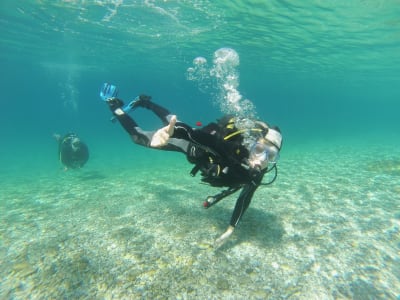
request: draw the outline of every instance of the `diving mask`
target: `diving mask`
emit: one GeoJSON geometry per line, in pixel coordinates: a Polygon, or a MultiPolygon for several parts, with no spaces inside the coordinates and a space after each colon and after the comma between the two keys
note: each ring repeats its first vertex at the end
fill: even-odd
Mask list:
{"type": "Polygon", "coordinates": [[[76,152],[78,149],[79,151],[80,145],[80,139],[76,137],[73,137],[71,141],[71,146],[73,151],[76,152]]]}
{"type": "Polygon", "coordinates": [[[270,128],[266,123],[260,121],[256,121],[256,127],[255,131],[262,132],[262,135],[254,136],[253,142],[249,141],[247,148],[249,149],[249,155],[248,162],[251,168],[259,168],[263,170],[267,168],[269,164],[275,164],[279,158],[279,153],[281,148],[282,142],[282,136],[278,127],[274,127],[270,128]]]}
{"type": "Polygon", "coordinates": [[[256,167],[257,166],[261,168],[261,169],[265,169],[268,165],[269,163],[274,165],[277,161],[279,157],[279,151],[277,147],[273,144],[268,142],[269,141],[261,140],[263,141],[258,141],[254,143],[250,150],[249,158],[249,162],[252,167],[256,167]]]}

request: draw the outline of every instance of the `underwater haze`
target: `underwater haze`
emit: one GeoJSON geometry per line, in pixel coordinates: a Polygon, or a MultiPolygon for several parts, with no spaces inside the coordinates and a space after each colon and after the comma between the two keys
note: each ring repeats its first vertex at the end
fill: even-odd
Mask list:
{"type": "MultiPolygon", "coordinates": [[[[0,4],[0,60],[1,64],[0,157],[0,299],[368,299],[400,299],[400,57],[400,6],[397,0],[308,1],[166,0],[27,1],[2,0],[0,4]],[[197,122],[206,124],[227,113],[255,117],[280,127],[283,137],[277,180],[271,186],[258,188],[249,208],[228,243],[219,249],[213,249],[213,241],[227,228],[235,202],[234,195],[205,211],[202,206],[205,196],[216,194],[219,190],[199,183],[199,177],[192,178],[189,173],[192,167],[181,154],[149,150],[134,144],[118,123],[110,122],[111,113],[98,94],[104,81],[117,85],[120,98],[127,102],[144,93],[176,114],[179,119],[195,127],[197,122]],[[88,144],[90,159],[82,169],[65,171],[58,159],[57,146],[53,134],[75,132],[88,144]]],[[[145,110],[136,110],[130,114],[146,129],[158,128],[160,124],[145,110]]]]}

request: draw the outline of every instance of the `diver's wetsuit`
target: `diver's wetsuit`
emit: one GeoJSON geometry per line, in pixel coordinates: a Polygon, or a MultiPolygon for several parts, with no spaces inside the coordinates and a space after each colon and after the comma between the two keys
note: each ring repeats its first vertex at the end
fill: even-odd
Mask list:
{"type": "MultiPolygon", "coordinates": [[[[218,131],[218,125],[216,123],[212,123],[200,129],[194,129],[184,123],[177,121],[174,128],[174,133],[168,141],[168,144],[157,149],[172,151],[177,151],[186,154],[188,161],[195,165],[191,173],[192,177],[201,170],[202,181],[206,182],[213,186],[221,187],[238,188],[242,189],[237,201],[231,218],[230,225],[235,227],[248,207],[255,192],[262,180],[264,173],[258,170],[249,168],[245,163],[248,157],[248,151],[244,146],[233,141],[226,141],[220,135],[218,131]]],[[[118,114],[114,113],[118,121],[129,134],[134,142],[145,147],[150,147],[151,140],[156,131],[145,131],[139,127],[137,123],[126,113],[118,114]]],[[[138,100],[134,107],[143,107],[149,109],[157,115],[162,121],[164,126],[168,125],[172,115],[168,110],[148,100],[138,100]]],[[[112,112],[116,109],[122,106],[122,100],[115,99],[119,104],[109,104],[112,112]]],[[[241,138],[239,134],[237,138],[241,138]]]]}
{"type": "Polygon", "coordinates": [[[59,140],[59,160],[65,167],[73,169],[82,168],[89,158],[89,151],[87,145],[83,142],[81,140],[77,139],[77,135],[73,133],[69,133],[59,140]]]}

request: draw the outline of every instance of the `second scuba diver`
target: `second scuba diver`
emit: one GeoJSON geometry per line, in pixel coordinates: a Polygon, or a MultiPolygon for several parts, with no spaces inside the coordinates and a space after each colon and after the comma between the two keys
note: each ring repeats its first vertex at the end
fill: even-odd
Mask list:
{"type": "Polygon", "coordinates": [[[60,162],[65,166],[65,170],[72,169],[77,169],[81,168],[85,165],[89,158],[89,151],[87,145],[74,133],[68,133],[62,137],[58,134],[54,134],[55,139],[58,141],[58,153],[60,162]]]}

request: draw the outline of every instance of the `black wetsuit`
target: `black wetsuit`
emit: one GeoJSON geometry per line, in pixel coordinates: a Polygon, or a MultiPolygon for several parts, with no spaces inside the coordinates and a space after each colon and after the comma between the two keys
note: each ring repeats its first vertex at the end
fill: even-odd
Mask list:
{"type": "MultiPolygon", "coordinates": [[[[194,129],[186,124],[179,121],[177,121],[174,129],[174,133],[170,138],[167,145],[163,146],[157,149],[172,151],[177,151],[186,154],[188,161],[196,166],[192,170],[191,175],[193,176],[200,170],[202,177],[202,181],[206,182],[213,186],[242,189],[237,201],[231,218],[230,225],[235,227],[250,204],[252,197],[262,180],[264,173],[250,168],[245,164],[248,157],[248,151],[237,139],[242,140],[241,134],[234,139],[228,141],[223,139],[220,132],[218,124],[212,123],[200,129],[194,129]]],[[[151,140],[156,131],[144,131],[128,114],[124,113],[119,115],[114,113],[119,122],[129,134],[134,142],[143,146],[150,147],[151,140]]],[[[168,125],[172,116],[168,110],[148,100],[144,101],[139,100],[135,106],[140,106],[149,109],[157,115],[162,121],[164,126],[168,125]]],[[[111,112],[122,106],[122,101],[118,99],[113,99],[117,102],[110,104],[111,112]]]]}
{"type": "Polygon", "coordinates": [[[78,139],[77,135],[73,133],[69,133],[59,140],[59,160],[64,166],[68,168],[75,169],[82,168],[89,158],[89,151],[87,146],[85,143],[78,139]]]}

